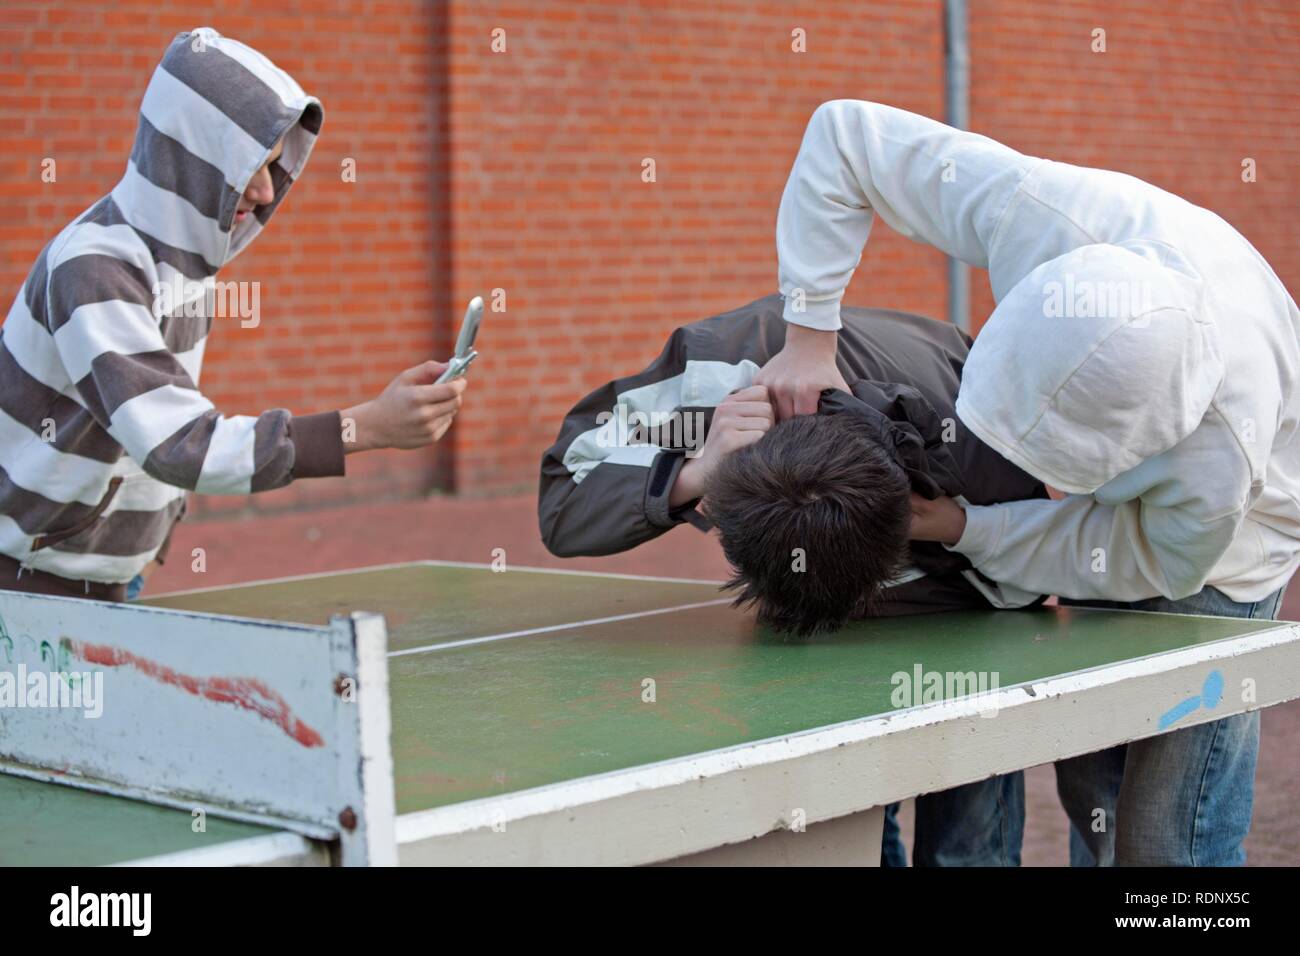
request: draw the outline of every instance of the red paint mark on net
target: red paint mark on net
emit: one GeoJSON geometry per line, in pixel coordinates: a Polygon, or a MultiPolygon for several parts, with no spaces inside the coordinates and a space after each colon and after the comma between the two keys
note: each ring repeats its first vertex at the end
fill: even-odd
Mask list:
{"type": "Polygon", "coordinates": [[[107,667],[128,666],[153,679],[196,696],[219,703],[229,703],[253,712],[277,725],[290,737],[304,747],[324,746],[324,740],[320,733],[295,716],[284,699],[261,681],[252,678],[198,677],[181,673],[155,661],[112,646],[68,641],[74,654],[92,664],[107,667]]]}

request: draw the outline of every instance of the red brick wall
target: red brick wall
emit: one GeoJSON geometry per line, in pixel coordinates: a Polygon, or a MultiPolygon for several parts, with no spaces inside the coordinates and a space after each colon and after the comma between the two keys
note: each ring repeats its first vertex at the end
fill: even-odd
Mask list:
{"type": "MultiPolygon", "coordinates": [[[[1046,5],[1032,0],[976,0],[970,22],[972,57],[972,127],[1028,153],[1079,164],[1111,168],[1137,176],[1218,212],[1258,248],[1294,295],[1300,290],[1300,228],[1295,191],[1296,170],[1300,170],[1300,70],[1300,5],[1291,0],[1233,3],[1216,0],[1180,0],[1176,3],[1094,2],[1046,5]],[[1091,30],[1105,29],[1107,53],[1090,52],[1091,30]],[[1257,160],[1258,182],[1242,183],[1242,159],[1257,160]]],[[[993,308],[985,273],[979,272],[971,310],[977,322],[993,308]]]]}
{"type": "MultiPolygon", "coordinates": [[[[330,500],[412,495],[437,486],[474,494],[533,486],[538,458],[574,398],[613,375],[639,369],[675,326],[774,291],[773,225],[780,192],[808,115],[821,100],[868,97],[942,118],[942,5],[935,2],[559,2],[292,2],[232,0],[219,6],[169,2],[12,3],[5,0],[0,36],[0,293],[12,296],[44,241],[115,182],[125,164],[140,95],[170,35],[205,22],[266,52],[326,104],[326,124],[312,164],[269,230],[223,277],[261,282],[263,322],[257,331],[219,325],[210,346],[204,389],[227,412],[253,413],[276,404],[301,412],[342,406],[377,392],[396,371],[448,346],[468,296],[504,289],[508,311],[487,314],[465,413],[437,452],[353,457],[348,480],[305,483],[246,502],[203,499],[197,508],[277,508],[330,500]],[[58,159],[58,184],[40,183],[40,160],[58,159]],[[358,183],[341,182],[340,161],[357,160],[358,183]],[[793,29],[807,31],[807,53],[790,51],[793,29]],[[657,183],[641,182],[641,161],[657,163],[657,183]],[[493,28],[505,29],[506,53],[490,50],[493,28]]],[[[1289,3],[1147,5],[986,0],[971,4],[972,126],[1030,153],[1132,172],[1221,212],[1256,244],[1293,289],[1300,280],[1300,231],[1287,183],[1300,161],[1294,66],[1300,9],[1289,3]],[[1248,155],[1259,163],[1259,183],[1240,183],[1240,161],[1248,155]],[[1108,53],[1090,53],[1091,29],[1106,29],[1108,53]]],[[[944,260],[879,225],[848,300],[945,315],[944,260]]],[[[975,324],[992,307],[983,273],[975,272],[975,324]]]]}
{"type": "MultiPolygon", "coordinates": [[[[508,312],[487,315],[473,395],[456,429],[456,475],[461,488],[532,486],[540,451],[553,440],[560,418],[580,395],[613,376],[638,370],[657,353],[672,328],[772,292],[776,287],[774,224],[778,200],[808,117],[819,102],[840,96],[878,98],[933,115],[942,108],[940,8],[930,3],[896,3],[882,10],[851,0],[814,3],[454,3],[452,61],[455,299],[499,286],[507,291],[508,312]],[[507,53],[492,53],[488,37],[495,26],[506,30],[507,53]],[[791,52],[791,30],[805,29],[808,53],[791,52]],[[642,183],[642,159],[655,160],[657,182],[642,183]]],[[[943,261],[936,253],[883,232],[875,254],[854,285],[857,299],[943,314],[943,261]]]]}

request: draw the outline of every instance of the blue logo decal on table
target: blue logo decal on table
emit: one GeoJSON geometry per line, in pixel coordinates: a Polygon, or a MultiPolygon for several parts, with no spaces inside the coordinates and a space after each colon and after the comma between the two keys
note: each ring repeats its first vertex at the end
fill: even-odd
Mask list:
{"type": "Polygon", "coordinates": [[[1184,700],[1163,714],[1159,721],[1159,729],[1163,731],[1203,706],[1210,710],[1216,708],[1222,699],[1224,688],[1224,678],[1220,670],[1214,670],[1207,675],[1200,694],[1184,700]]]}

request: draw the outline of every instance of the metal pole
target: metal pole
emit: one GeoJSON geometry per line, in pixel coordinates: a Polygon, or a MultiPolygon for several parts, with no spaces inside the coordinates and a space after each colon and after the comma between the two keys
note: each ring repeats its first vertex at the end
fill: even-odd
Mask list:
{"type": "MultiPolygon", "coordinates": [[[[966,0],[944,0],[945,51],[945,121],[952,127],[965,130],[969,124],[969,84],[968,13],[966,0]]],[[[969,268],[960,260],[950,257],[948,264],[949,301],[948,306],[949,321],[964,331],[970,333],[970,285],[969,268]]],[[[955,173],[960,181],[962,172],[959,168],[955,173]]]]}

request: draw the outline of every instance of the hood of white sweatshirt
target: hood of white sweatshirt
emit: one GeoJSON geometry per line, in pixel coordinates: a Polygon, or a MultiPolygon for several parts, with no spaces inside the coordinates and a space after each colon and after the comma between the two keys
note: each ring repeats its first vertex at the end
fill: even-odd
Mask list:
{"type": "Polygon", "coordinates": [[[195,267],[184,270],[190,279],[205,279],[234,258],[259,234],[304,168],[321,128],[323,113],[319,100],[305,93],[295,80],[261,53],[204,26],[175,36],[151,79],[141,105],[138,130],[125,175],[112,191],[112,198],[128,225],[168,246],[189,253],[195,267]],[[282,137],[285,143],[280,157],[270,167],[275,197],[237,225],[233,220],[241,196],[282,137]]]}
{"type": "Polygon", "coordinates": [[[1088,494],[1145,460],[1170,449],[1198,427],[1222,382],[1224,369],[1214,324],[1205,315],[1200,277],[1176,251],[1161,242],[1084,245],[1038,266],[1008,291],[978,335],[965,366],[956,409],[960,418],[982,441],[1037,478],[1067,493],[1088,494]]]}

